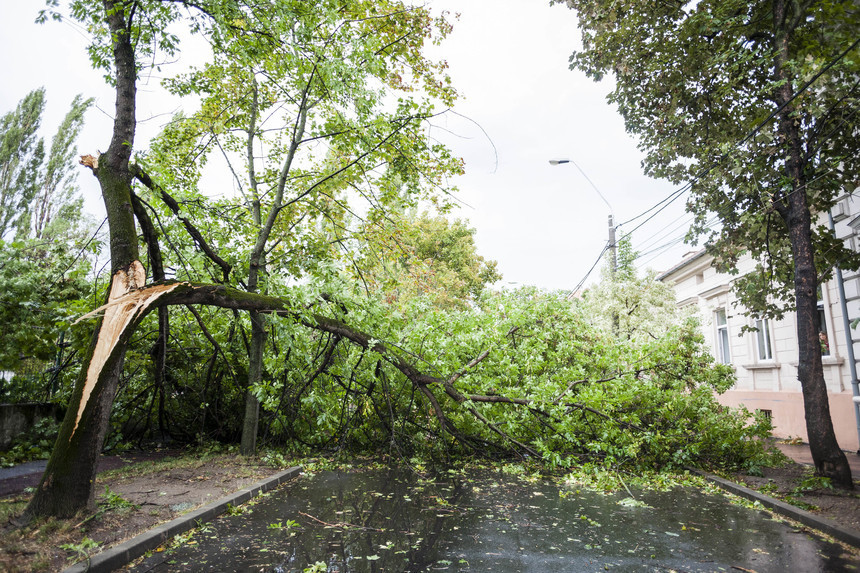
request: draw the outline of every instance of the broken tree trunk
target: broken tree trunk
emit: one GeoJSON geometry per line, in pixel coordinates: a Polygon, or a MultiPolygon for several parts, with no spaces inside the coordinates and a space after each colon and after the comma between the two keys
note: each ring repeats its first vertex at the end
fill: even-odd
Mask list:
{"type": "Polygon", "coordinates": [[[109,418],[124,360],[127,343],[135,328],[160,296],[172,289],[176,285],[161,285],[154,288],[139,290],[145,279],[145,273],[140,261],[134,261],[128,270],[120,269],[114,274],[109,298],[102,317],[97,324],[89,349],[45,473],[25,513],[25,521],[37,516],[69,517],[83,509],[92,508],[94,501],[94,483],[98,459],[109,425],[109,418]]]}

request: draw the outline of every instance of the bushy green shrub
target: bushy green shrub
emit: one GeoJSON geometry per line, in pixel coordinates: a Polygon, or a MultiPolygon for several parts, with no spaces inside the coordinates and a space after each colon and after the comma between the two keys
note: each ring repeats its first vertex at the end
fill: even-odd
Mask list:
{"type": "Polygon", "coordinates": [[[30,430],[21,434],[16,438],[8,451],[0,454],[0,467],[11,467],[18,464],[34,460],[45,459],[49,457],[57,437],[59,426],[56,420],[50,416],[38,420],[30,430]]]}

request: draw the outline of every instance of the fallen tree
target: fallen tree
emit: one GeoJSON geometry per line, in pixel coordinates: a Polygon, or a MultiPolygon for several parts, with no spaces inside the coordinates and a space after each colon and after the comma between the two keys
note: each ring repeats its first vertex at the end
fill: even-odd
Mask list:
{"type": "MultiPolygon", "coordinates": [[[[586,347],[599,348],[600,340],[581,335],[565,355],[548,352],[558,340],[544,338],[547,314],[556,314],[557,323],[550,326],[557,335],[577,336],[576,311],[564,317],[557,316],[563,302],[549,295],[541,306],[530,300],[533,314],[519,316],[510,327],[486,309],[459,313],[455,318],[443,313],[431,318],[466,324],[465,314],[484,314],[478,339],[461,340],[460,333],[441,333],[446,343],[461,344],[461,353],[476,352],[475,357],[445,377],[427,374],[415,366],[421,358],[348,325],[345,321],[299,306],[290,299],[250,293],[223,285],[165,282],[134,289],[111,300],[91,315],[103,314],[102,320],[114,326],[103,330],[87,370],[87,378],[99,382],[93,373],[103,369],[147,313],[169,305],[205,305],[237,310],[263,312],[281,316],[316,331],[327,333],[381,359],[425,397],[438,423],[437,438],[457,442],[464,451],[486,448],[542,458],[567,466],[584,454],[611,455],[620,463],[682,464],[688,462],[716,461],[713,449],[693,454],[683,445],[706,438],[711,440],[732,423],[738,424],[732,431],[749,439],[760,433],[764,425],[744,430],[742,417],[720,416],[716,404],[707,402],[713,389],[724,389],[732,380],[723,372],[713,369],[691,327],[679,328],[645,351],[635,369],[611,371],[601,378],[564,380],[575,372],[583,375],[599,361],[575,358],[586,347]],[[506,413],[494,420],[488,406],[517,408],[541,423],[514,422],[506,413]],[[589,414],[600,420],[599,430],[585,431],[569,421],[572,416],[589,414]],[[708,415],[722,424],[703,423],[699,401],[711,407],[708,415]],[[605,431],[630,433],[625,439],[606,440],[598,435],[605,431]],[[535,363],[510,369],[518,354],[529,356],[535,363]],[[463,416],[466,411],[484,430],[476,430],[463,416]],[[613,403],[607,403],[605,395],[614,395],[613,403]],[[588,388],[604,397],[589,396],[588,388]],[[559,370],[553,377],[546,369],[559,370]],[[601,409],[589,404],[604,403],[601,409]],[[478,354],[473,348],[486,347],[478,354]],[[672,410],[681,417],[673,420],[672,410]],[[471,377],[468,386],[461,383],[471,377]]],[[[80,391],[79,406],[67,419],[60,437],[74,445],[81,420],[95,407],[95,384],[80,391]]],[[[65,485],[49,468],[44,482],[67,491],[82,486],[79,474],[65,485]]],[[[332,305],[319,296],[318,303],[342,313],[343,303],[332,305]]],[[[630,358],[617,354],[609,359],[623,362],[630,358]]],[[[77,449],[67,446],[56,450],[70,454],[77,449]]],[[[726,454],[733,451],[727,442],[721,447],[726,454]]],[[[744,458],[735,452],[734,462],[744,458]]],[[[461,360],[456,356],[446,362],[461,360]]]]}
{"type": "MultiPolygon", "coordinates": [[[[54,453],[32,504],[35,513],[60,513],[56,506],[36,506],[39,496],[61,491],[63,500],[93,494],[83,470],[94,471],[94,465],[80,462],[87,429],[92,427],[92,412],[100,412],[97,370],[105,371],[147,313],[173,305],[200,305],[265,313],[330,337],[333,343],[315,374],[289,400],[307,405],[291,415],[314,419],[302,437],[307,440],[330,432],[384,434],[382,442],[396,440],[398,450],[448,457],[451,453],[530,457],[561,468],[591,460],[613,468],[678,467],[688,464],[734,467],[759,463],[769,426],[763,418],[748,426],[749,413],[720,409],[712,393],[726,389],[734,379],[726,369],[713,365],[693,324],[682,324],[649,344],[623,345],[589,330],[579,308],[552,294],[493,294],[480,301],[479,307],[456,312],[436,310],[416,304],[414,316],[391,317],[375,327],[397,333],[398,344],[387,343],[346,322],[347,317],[374,304],[371,299],[351,300],[297,288],[293,296],[273,297],[220,285],[170,281],[133,288],[84,318],[108,321],[115,327],[102,330],[85,378],[96,381],[90,388],[80,384],[54,453]],[[329,360],[339,343],[348,343],[358,357],[340,356],[355,384],[352,392],[338,384],[329,360]],[[323,419],[340,408],[354,413],[340,428],[327,427],[323,419]],[[388,404],[360,413],[360,405],[368,402],[388,404]],[[411,392],[420,398],[398,401],[395,396],[411,392]]],[[[382,314],[368,313],[380,321],[382,314]]]]}

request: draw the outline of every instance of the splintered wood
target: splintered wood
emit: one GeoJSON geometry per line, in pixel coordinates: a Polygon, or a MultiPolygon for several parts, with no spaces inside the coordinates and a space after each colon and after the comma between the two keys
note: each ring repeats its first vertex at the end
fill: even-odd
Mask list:
{"type": "Polygon", "coordinates": [[[80,164],[85,166],[89,168],[94,171],[98,168],[98,158],[88,154],[86,155],[80,156],[80,164]]]}
{"type": "Polygon", "coordinates": [[[91,317],[103,311],[104,315],[95,348],[89,364],[82,396],[79,404],[74,428],[69,439],[74,436],[85,408],[106,363],[126,329],[160,297],[178,287],[181,283],[145,287],[146,274],[142,264],[138,261],[134,261],[127,270],[121,269],[114,275],[107,304],[81,317],[78,321],[91,317]]]}

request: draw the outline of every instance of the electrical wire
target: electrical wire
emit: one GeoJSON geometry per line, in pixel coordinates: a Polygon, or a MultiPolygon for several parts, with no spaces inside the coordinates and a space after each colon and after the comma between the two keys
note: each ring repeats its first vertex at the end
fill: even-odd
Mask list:
{"type": "Polygon", "coordinates": [[[600,262],[607,251],[610,247],[608,241],[602,250],[589,270],[582,279],[578,282],[576,286],[572,292],[575,293],[579,291],[585,283],[591,274],[600,262]]]}
{"type": "Polygon", "coordinates": [[[655,244],[663,240],[668,236],[672,235],[680,229],[687,229],[695,218],[692,214],[685,212],[678,217],[653,234],[646,238],[638,241],[638,250],[644,250],[650,248],[655,244]],[[675,224],[681,221],[676,226],[675,224]]]}

